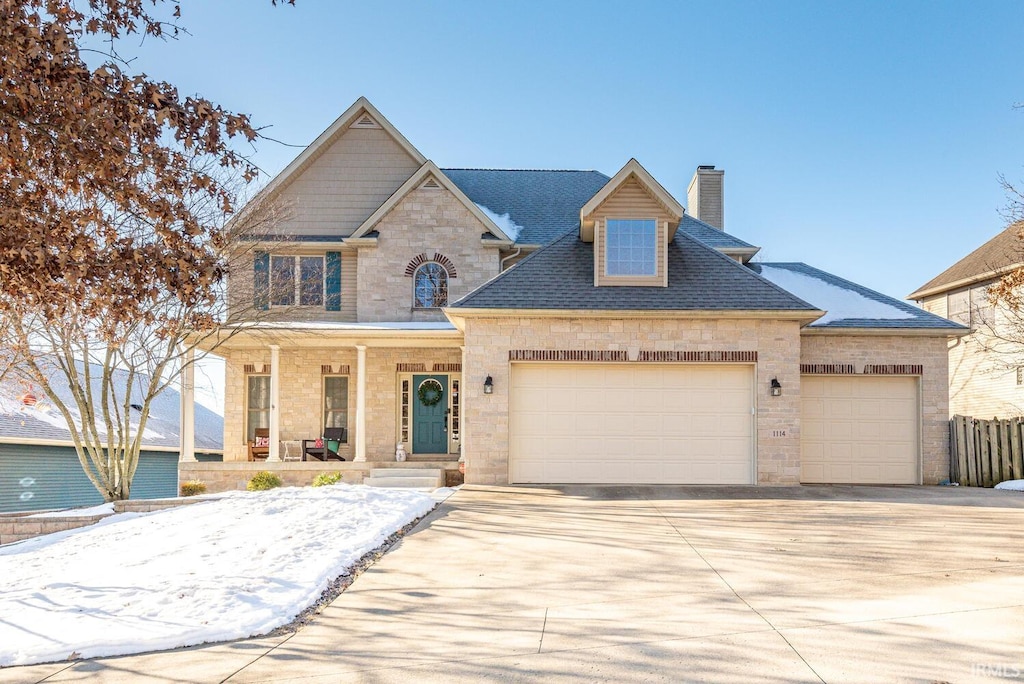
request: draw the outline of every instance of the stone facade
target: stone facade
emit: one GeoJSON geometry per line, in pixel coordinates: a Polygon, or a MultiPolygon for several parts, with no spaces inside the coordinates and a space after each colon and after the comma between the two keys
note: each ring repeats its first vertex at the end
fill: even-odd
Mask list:
{"type": "Polygon", "coordinates": [[[920,383],[921,423],[920,429],[922,478],[924,484],[935,484],[949,477],[948,417],[949,390],[948,379],[947,344],[946,337],[864,336],[814,335],[802,336],[800,359],[801,364],[853,364],[859,373],[866,364],[915,364],[923,367],[920,383]]]}
{"type": "Polygon", "coordinates": [[[375,227],[379,234],[376,247],[360,247],[357,262],[358,294],[357,317],[360,322],[401,321],[445,321],[445,316],[439,309],[417,310],[413,308],[413,277],[407,273],[407,266],[422,253],[431,261],[436,253],[444,256],[455,267],[456,277],[449,278],[449,302],[454,302],[497,275],[500,267],[500,249],[482,244],[481,236],[487,228],[450,192],[445,188],[421,189],[410,191],[375,227]]]}
{"type": "Polygon", "coordinates": [[[748,319],[566,318],[508,318],[469,318],[466,323],[466,353],[464,371],[464,434],[463,449],[466,459],[466,482],[477,484],[507,484],[509,475],[509,393],[511,374],[510,349],[591,350],[626,351],[632,359],[641,351],[757,351],[755,382],[757,473],[757,484],[797,484],[799,480],[799,397],[800,331],[798,322],[748,319]],[[768,390],[771,379],[776,377],[788,390],[780,397],[771,397],[768,390]],[[493,379],[493,394],[484,395],[482,381],[489,374],[493,379]],[[786,437],[771,437],[774,429],[786,429],[786,437]]]}
{"type": "MultiPolygon", "coordinates": [[[[354,458],[357,354],[355,346],[338,346],[330,347],[282,347],[280,355],[280,437],[283,442],[317,438],[323,431],[323,366],[330,365],[334,374],[347,366],[349,382],[348,412],[349,442],[341,446],[339,454],[350,461],[354,458]]],[[[376,347],[367,348],[366,454],[369,461],[394,461],[398,428],[398,364],[421,364],[428,374],[438,365],[461,365],[462,357],[459,347],[419,349],[376,347]]],[[[225,370],[224,461],[246,461],[248,457],[245,431],[246,427],[247,397],[246,365],[253,365],[257,374],[270,372],[270,349],[262,350],[238,350],[225,353],[225,370]]]]}

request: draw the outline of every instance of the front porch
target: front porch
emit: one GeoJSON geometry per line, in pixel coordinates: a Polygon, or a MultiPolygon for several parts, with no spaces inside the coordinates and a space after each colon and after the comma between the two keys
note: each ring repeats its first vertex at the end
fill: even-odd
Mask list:
{"type": "Polygon", "coordinates": [[[341,472],[346,482],[360,483],[372,467],[403,466],[395,457],[400,444],[409,464],[418,467],[436,467],[457,472],[462,445],[462,334],[446,324],[265,324],[232,333],[216,350],[225,360],[224,462],[211,469],[190,459],[192,378],[185,372],[182,385],[183,416],[181,480],[201,479],[214,491],[241,488],[258,469],[276,471],[287,484],[306,485],[320,472],[341,472]],[[336,447],[344,461],[304,459],[303,441],[323,437],[325,428],[344,429],[344,437],[336,447]],[[267,459],[249,462],[249,443],[258,427],[270,433],[267,459]]]}
{"type": "Polygon", "coordinates": [[[259,471],[269,471],[279,475],[284,486],[309,486],[318,474],[340,472],[343,482],[350,484],[362,484],[372,470],[408,468],[433,468],[443,470],[445,474],[445,485],[450,486],[461,484],[462,478],[457,460],[432,461],[428,460],[418,460],[412,463],[366,461],[362,462],[255,462],[241,461],[219,462],[179,462],[179,483],[191,480],[199,480],[205,483],[209,493],[245,490],[249,480],[259,471]]]}

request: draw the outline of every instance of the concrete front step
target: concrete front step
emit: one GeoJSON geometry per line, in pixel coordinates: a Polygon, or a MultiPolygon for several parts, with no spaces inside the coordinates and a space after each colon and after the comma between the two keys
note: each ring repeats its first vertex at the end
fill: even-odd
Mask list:
{"type": "Polygon", "coordinates": [[[439,468],[420,468],[412,467],[406,468],[397,467],[393,468],[374,468],[370,470],[370,476],[364,479],[363,484],[378,487],[405,488],[436,488],[444,486],[445,482],[444,470],[439,468]]]}
{"type": "Polygon", "coordinates": [[[439,482],[439,477],[412,477],[408,476],[398,477],[375,477],[371,476],[363,480],[363,484],[368,486],[392,488],[420,488],[433,489],[442,486],[439,482]]]}

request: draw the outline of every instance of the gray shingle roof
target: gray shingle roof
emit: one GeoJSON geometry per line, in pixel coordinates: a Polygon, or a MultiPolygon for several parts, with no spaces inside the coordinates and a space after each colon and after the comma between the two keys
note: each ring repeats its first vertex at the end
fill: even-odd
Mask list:
{"type": "MultiPolygon", "coordinates": [[[[50,404],[40,389],[32,392],[39,400],[35,407],[22,406],[19,398],[26,392],[17,382],[10,380],[0,385],[0,438],[19,438],[70,441],[71,436],[58,410],[50,404]]],[[[180,431],[180,394],[172,386],[153,399],[143,442],[144,446],[178,447],[180,431]]],[[[198,449],[221,450],[223,443],[223,417],[197,403],[195,407],[195,444],[198,449]]],[[[66,402],[72,401],[69,388],[59,375],[54,375],[51,380],[56,392],[66,402]]],[[[97,366],[93,376],[98,376],[100,372],[97,366]]]]}
{"type": "Polygon", "coordinates": [[[574,228],[451,306],[456,309],[466,308],[581,310],[747,310],[814,311],[814,307],[759,276],[742,265],[682,231],[677,234],[668,251],[669,287],[594,287],[593,246],[580,240],[574,228]]]}
{"type": "MultiPolygon", "coordinates": [[[[809,282],[810,290],[801,290],[798,294],[819,308],[828,311],[842,306],[844,313],[855,313],[859,306],[864,313],[863,317],[846,317],[836,320],[828,320],[828,314],[809,326],[813,328],[932,329],[956,331],[968,329],[961,325],[923,310],[906,302],[893,298],[803,263],[748,263],[747,267],[760,274],[764,266],[812,278],[825,286],[809,282]],[[848,297],[842,297],[842,293],[836,293],[828,285],[852,294],[848,297]],[[883,312],[886,317],[871,316],[883,312]],[[885,307],[890,307],[897,312],[889,312],[885,307]]],[[[785,288],[785,283],[779,282],[785,288]]]]}
{"type": "Polygon", "coordinates": [[[608,182],[609,177],[595,171],[453,169],[442,169],[443,173],[459,187],[470,200],[499,215],[509,214],[511,219],[524,228],[517,240],[518,244],[547,244],[570,229],[579,227],[579,209],[608,182]]]}
{"type": "Polygon", "coordinates": [[[910,294],[908,298],[915,299],[919,297],[919,293],[937,290],[941,292],[945,286],[956,286],[958,282],[967,285],[962,281],[981,280],[987,274],[1024,262],[1024,245],[1019,237],[1024,224],[1014,224],[1004,230],[910,294]]]}
{"type": "Polygon", "coordinates": [[[757,249],[754,246],[687,214],[685,214],[679,225],[679,230],[683,231],[710,246],[719,249],[757,249]]]}

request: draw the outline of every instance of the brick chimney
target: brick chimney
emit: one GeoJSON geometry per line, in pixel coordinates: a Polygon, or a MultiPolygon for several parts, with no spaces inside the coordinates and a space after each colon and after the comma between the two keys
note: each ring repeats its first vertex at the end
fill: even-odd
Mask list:
{"type": "Polygon", "coordinates": [[[724,231],[724,170],[716,170],[714,165],[699,165],[687,190],[688,213],[696,218],[724,231]]]}

